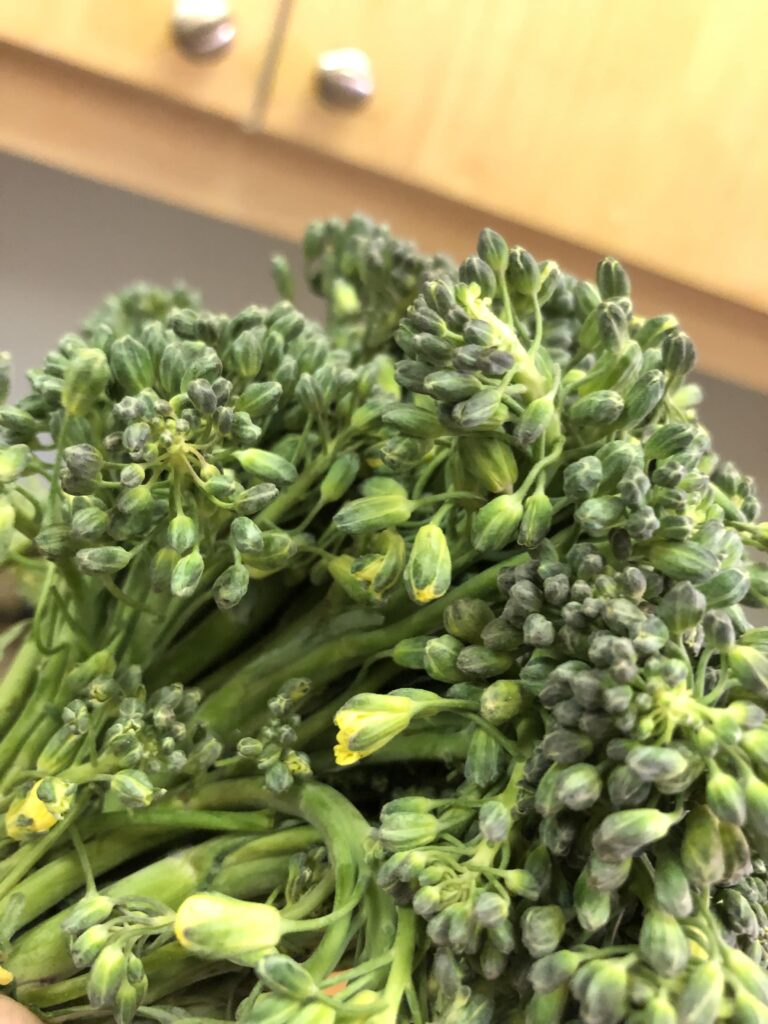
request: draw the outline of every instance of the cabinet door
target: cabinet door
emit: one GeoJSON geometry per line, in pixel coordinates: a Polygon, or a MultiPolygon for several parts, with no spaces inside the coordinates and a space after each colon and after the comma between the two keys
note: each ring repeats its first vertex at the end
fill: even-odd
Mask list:
{"type": "Polygon", "coordinates": [[[0,40],[176,100],[196,108],[242,122],[251,118],[258,85],[271,39],[279,0],[233,0],[231,7],[237,33],[228,51],[210,58],[193,59],[179,51],[172,36],[173,0],[0,0],[0,40]]]}
{"type": "Polygon", "coordinates": [[[768,4],[763,0],[342,0],[295,0],[266,115],[265,127],[269,131],[602,252],[608,252],[695,285],[763,309],[768,307],[768,4]],[[353,111],[325,106],[315,92],[315,71],[319,54],[339,47],[359,47],[369,55],[376,82],[369,104],[353,111]]]}

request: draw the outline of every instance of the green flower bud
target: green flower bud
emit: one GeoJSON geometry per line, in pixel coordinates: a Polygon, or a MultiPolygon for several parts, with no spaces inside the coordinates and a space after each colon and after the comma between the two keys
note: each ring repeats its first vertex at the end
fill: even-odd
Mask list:
{"type": "Polygon", "coordinates": [[[650,560],[655,569],[674,580],[687,580],[696,584],[702,583],[714,576],[718,568],[717,557],[707,547],[692,541],[681,543],[657,540],[650,545],[649,554],[650,560]]]}
{"type": "Polygon", "coordinates": [[[425,666],[425,653],[426,645],[430,638],[426,636],[416,636],[399,641],[392,650],[392,660],[399,666],[416,670],[423,670],[425,666]]]}
{"type": "Polygon", "coordinates": [[[109,366],[113,377],[126,395],[136,395],[144,389],[153,387],[155,380],[155,374],[151,354],[142,342],[128,335],[113,341],[109,349],[109,366]]]}
{"type": "Polygon", "coordinates": [[[758,963],[739,948],[725,948],[725,959],[729,974],[738,982],[739,986],[748,992],[764,1006],[768,1004],[768,979],[763,965],[758,963]]]}
{"type": "Polygon", "coordinates": [[[254,419],[260,419],[265,417],[275,409],[279,403],[283,393],[283,386],[273,379],[272,381],[254,382],[247,385],[243,390],[236,403],[236,411],[245,412],[254,419]]]}
{"type": "Polygon", "coordinates": [[[217,397],[210,383],[206,379],[199,378],[190,381],[187,387],[187,394],[194,408],[203,416],[211,417],[216,410],[218,403],[217,397]]]}
{"type": "Polygon", "coordinates": [[[261,478],[266,482],[278,485],[289,485],[297,478],[297,470],[293,464],[274,452],[255,448],[251,448],[234,452],[234,456],[245,471],[261,478]]]}
{"type": "Polygon", "coordinates": [[[555,406],[551,397],[543,396],[532,400],[524,410],[514,430],[514,437],[517,444],[524,449],[528,449],[541,438],[555,416],[555,406]]]}
{"type": "Polygon", "coordinates": [[[320,498],[323,504],[326,504],[340,500],[346,493],[352,485],[357,477],[360,467],[360,458],[355,452],[348,452],[336,458],[325,475],[320,485],[320,498]]]}
{"type": "Polygon", "coordinates": [[[191,597],[195,592],[201,580],[205,567],[203,559],[197,547],[178,560],[172,570],[170,584],[171,593],[176,597],[183,598],[191,597]]]}
{"type": "Polygon", "coordinates": [[[125,568],[131,560],[131,553],[119,546],[105,546],[103,547],[83,549],[77,552],[75,557],[79,570],[87,575],[114,574],[125,568]]]}
{"type": "Polygon", "coordinates": [[[63,524],[54,524],[40,530],[35,540],[38,549],[45,558],[52,560],[67,556],[72,553],[72,539],[69,527],[63,524]]]}
{"type": "Polygon", "coordinates": [[[548,992],[535,992],[528,1003],[526,1009],[525,1024],[559,1024],[563,1017],[569,996],[568,985],[564,983],[558,987],[548,992]]]}
{"type": "Polygon", "coordinates": [[[568,416],[572,424],[579,427],[603,426],[616,422],[623,412],[625,403],[621,395],[611,390],[597,390],[578,399],[568,408],[568,416]]]}
{"type": "Polygon", "coordinates": [[[277,487],[271,483],[262,483],[249,488],[239,493],[235,499],[235,508],[238,513],[247,516],[255,515],[269,505],[277,496],[279,492],[277,487]]]}
{"type": "Polygon", "coordinates": [[[558,946],[564,934],[566,925],[565,917],[561,907],[556,905],[531,906],[523,912],[520,923],[522,941],[527,951],[533,958],[537,959],[553,952],[558,946]]]}
{"type": "Polygon", "coordinates": [[[610,891],[597,889],[591,884],[588,873],[585,868],[580,874],[575,883],[573,892],[574,908],[580,926],[587,934],[592,934],[603,928],[609,921],[611,915],[612,903],[610,891]]]}
{"type": "Polygon", "coordinates": [[[735,643],[735,627],[726,612],[714,610],[705,615],[702,623],[706,645],[722,652],[727,652],[735,643]]]}
{"type": "Polygon", "coordinates": [[[172,549],[167,547],[157,550],[150,567],[150,581],[152,589],[159,593],[169,590],[171,583],[172,574],[179,560],[179,555],[172,549]]]}
{"type": "Polygon", "coordinates": [[[509,260],[510,250],[504,238],[497,232],[489,228],[485,228],[480,233],[477,246],[478,255],[491,267],[494,272],[500,276],[504,276],[509,260]]]}
{"type": "Polygon", "coordinates": [[[672,747],[662,747],[637,745],[627,754],[626,763],[639,778],[646,782],[654,782],[674,778],[683,772],[688,765],[688,760],[680,751],[672,747]]]}
{"type": "Polygon", "coordinates": [[[32,441],[40,428],[34,417],[24,410],[14,406],[5,406],[0,409],[0,426],[12,437],[32,441]]]}
{"type": "Polygon", "coordinates": [[[549,954],[537,960],[530,968],[529,979],[536,993],[550,993],[569,981],[583,961],[583,955],[569,950],[563,949],[549,954]]]}
{"type": "Polygon", "coordinates": [[[707,608],[707,601],[702,592],[693,587],[687,580],[673,585],[662,598],[656,608],[657,613],[665,623],[672,633],[678,636],[693,628],[698,624],[707,608]]]}
{"type": "Polygon", "coordinates": [[[750,588],[750,577],[743,569],[735,568],[729,568],[721,571],[710,579],[701,584],[700,588],[710,608],[725,608],[741,602],[747,594],[750,588]]]}
{"type": "Polygon", "coordinates": [[[599,487],[603,478],[603,465],[596,456],[586,456],[565,467],[563,478],[563,489],[566,496],[579,500],[590,497],[599,487]]]}
{"type": "Polygon", "coordinates": [[[604,533],[622,520],[625,511],[623,502],[618,497],[605,496],[586,499],[576,510],[574,516],[577,522],[590,534],[599,535],[604,533]]]}
{"type": "Polygon", "coordinates": [[[670,977],[684,970],[689,961],[689,944],[687,936],[674,916],[662,909],[652,908],[644,916],[639,938],[639,949],[641,957],[654,971],[664,977],[670,977]]]}
{"type": "Polygon", "coordinates": [[[484,689],[480,703],[480,711],[483,718],[495,725],[500,725],[509,721],[518,714],[524,704],[524,695],[520,684],[516,681],[508,679],[499,679],[484,689]]]}
{"type": "Polygon", "coordinates": [[[698,806],[688,815],[685,821],[683,838],[681,846],[681,862],[686,875],[692,885],[702,888],[715,884],[722,878],[724,871],[724,854],[717,819],[708,807],[698,806]]]}
{"type": "Polygon", "coordinates": [[[496,844],[503,842],[509,835],[512,825],[512,818],[509,809],[500,800],[487,800],[481,806],[478,818],[479,831],[487,843],[496,844]]]}
{"type": "Polygon", "coordinates": [[[594,805],[599,798],[602,790],[602,781],[600,773],[596,767],[588,763],[576,764],[566,767],[559,777],[555,790],[555,795],[560,804],[574,811],[583,811],[594,805]]]}
{"type": "Polygon", "coordinates": [[[724,863],[724,870],[722,878],[722,885],[736,885],[753,871],[751,850],[750,845],[743,830],[735,824],[719,821],[719,833],[723,851],[724,863]]]}
{"type": "Polygon", "coordinates": [[[473,478],[484,488],[494,494],[511,494],[519,475],[518,465],[514,454],[509,444],[496,437],[462,436],[457,439],[457,450],[462,463],[473,478]]]}
{"type": "Polygon", "coordinates": [[[679,377],[684,376],[692,370],[695,364],[696,358],[695,348],[691,340],[685,333],[678,329],[675,329],[666,333],[663,339],[661,348],[662,364],[665,370],[674,376],[679,377]]]}
{"type": "Polygon", "coordinates": [[[455,637],[468,643],[477,644],[481,642],[483,629],[494,617],[493,610],[487,602],[479,599],[461,598],[447,606],[443,615],[443,624],[448,633],[455,637]]]}
{"type": "Polygon", "coordinates": [[[127,977],[120,983],[114,998],[115,1024],[132,1024],[138,1009],[146,993],[148,986],[147,978],[143,978],[141,983],[136,984],[127,977]]]}
{"type": "Polygon", "coordinates": [[[677,1002],[677,1011],[679,1024],[714,1024],[722,1013],[725,982],[721,966],[714,958],[696,966],[689,972],[677,1002]]]}
{"type": "Polygon", "coordinates": [[[745,792],[747,811],[747,818],[750,830],[760,837],[768,837],[768,785],[754,774],[750,772],[747,778],[745,792]]]}
{"type": "Polygon", "coordinates": [[[645,444],[646,458],[657,460],[665,459],[680,455],[688,449],[695,436],[694,428],[688,424],[678,423],[667,423],[655,429],[645,444]]]}
{"type": "Polygon", "coordinates": [[[110,781],[110,790],[124,806],[134,808],[145,807],[150,805],[158,792],[144,772],[132,769],[127,769],[114,774],[110,781]]]}
{"type": "Polygon", "coordinates": [[[333,521],[337,528],[343,532],[355,534],[385,529],[402,525],[408,521],[416,506],[415,502],[400,494],[390,494],[377,496],[359,498],[348,502],[334,515],[333,521]]]}
{"type": "Polygon", "coordinates": [[[505,274],[507,283],[511,292],[530,297],[536,295],[541,285],[541,274],[539,265],[533,256],[521,247],[517,246],[509,250],[508,263],[505,274]]]}
{"type": "Polygon", "coordinates": [[[62,930],[67,934],[72,935],[78,934],[95,925],[102,924],[111,914],[114,907],[114,901],[106,895],[95,893],[84,897],[68,912],[61,925],[62,930]]]}
{"type": "Polygon", "coordinates": [[[70,942],[69,950],[71,958],[75,967],[80,968],[90,966],[105,947],[111,942],[113,935],[112,931],[107,925],[99,924],[89,927],[70,942]]]}
{"type": "Polygon", "coordinates": [[[747,815],[746,796],[741,783],[731,775],[718,769],[717,766],[713,766],[706,784],[706,801],[708,806],[719,819],[741,826],[745,823],[747,815]]]}
{"type": "Polygon", "coordinates": [[[250,554],[260,553],[264,547],[264,541],[262,531],[253,521],[246,517],[240,516],[234,519],[230,526],[230,532],[233,543],[240,552],[250,554]]]}
{"type": "Polygon", "coordinates": [[[545,492],[537,490],[526,499],[517,537],[518,543],[524,547],[536,547],[548,534],[552,521],[553,510],[551,501],[545,492]]]}
{"type": "Polygon", "coordinates": [[[466,400],[483,389],[483,383],[473,375],[451,370],[440,370],[428,374],[424,379],[424,388],[427,394],[438,401],[452,404],[458,402],[466,400]]]}
{"type": "Polygon", "coordinates": [[[598,263],[596,277],[598,289],[603,300],[630,296],[630,281],[627,273],[617,259],[605,257],[598,263]]]}
{"type": "Polygon", "coordinates": [[[627,338],[627,311],[623,303],[609,300],[601,302],[593,307],[585,318],[578,335],[579,348],[585,352],[592,352],[600,349],[618,354],[627,338]]]}
{"type": "Polygon", "coordinates": [[[99,539],[106,531],[109,519],[107,511],[97,507],[79,509],[72,517],[72,533],[78,540],[92,540],[99,539]]]}
{"type": "Polygon", "coordinates": [[[431,523],[419,528],[413,543],[404,574],[406,589],[411,600],[418,604],[426,604],[443,596],[451,586],[452,568],[450,550],[445,535],[439,526],[431,523]]]}
{"type": "Polygon", "coordinates": [[[509,869],[504,872],[502,880],[506,889],[511,895],[520,897],[527,900],[534,901],[540,897],[541,887],[532,873],[524,869],[509,869]]]}
{"type": "Polygon", "coordinates": [[[490,650],[482,645],[471,645],[464,648],[459,652],[456,663],[459,671],[465,675],[487,678],[499,675],[509,669],[513,662],[511,655],[507,652],[490,650]]]}
{"type": "Polygon", "coordinates": [[[198,531],[196,522],[189,515],[179,514],[172,518],[168,527],[168,546],[180,555],[186,554],[198,541],[198,531]]]}
{"type": "Polygon", "coordinates": [[[88,978],[87,991],[88,999],[91,1005],[96,1008],[107,1007],[113,1004],[115,996],[125,976],[126,961],[124,951],[118,943],[110,943],[99,952],[92,964],[88,978]]]}
{"type": "Polygon", "coordinates": [[[484,628],[481,635],[482,644],[493,651],[516,651],[523,645],[523,636],[521,630],[502,617],[498,617],[491,620],[484,628]]]}
{"type": "Polygon", "coordinates": [[[654,893],[660,907],[678,919],[683,919],[689,916],[693,910],[693,898],[691,892],[690,885],[678,856],[665,849],[657,855],[654,878],[654,893]]]}
{"type": "Polygon", "coordinates": [[[10,484],[23,474],[29,463],[31,456],[31,452],[27,444],[16,444],[0,448],[0,484],[10,484]]]}
{"type": "Polygon", "coordinates": [[[378,834],[381,841],[387,849],[392,851],[407,850],[435,842],[440,833],[440,825],[438,820],[433,814],[413,812],[400,812],[390,815],[385,815],[382,819],[378,834]]]}
{"type": "Polygon", "coordinates": [[[664,397],[666,386],[666,380],[664,375],[660,370],[652,369],[643,374],[634,385],[626,399],[624,414],[622,418],[623,425],[628,428],[636,427],[650,416],[664,397]]]}
{"type": "Polygon", "coordinates": [[[443,635],[431,639],[427,642],[424,653],[424,666],[427,672],[432,678],[442,682],[451,683],[461,682],[464,678],[464,674],[457,666],[458,657],[463,649],[462,643],[457,639],[449,635],[443,635]]]}
{"type": "Polygon", "coordinates": [[[259,977],[265,985],[274,992],[302,1001],[315,995],[318,991],[317,985],[309,972],[289,956],[278,953],[264,955],[259,959],[256,965],[256,970],[259,977]]]}
{"type": "Polygon", "coordinates": [[[483,552],[505,549],[515,536],[523,514],[523,503],[516,494],[500,494],[482,507],[475,515],[472,527],[472,542],[476,550],[483,552]]]}
{"type": "Polygon", "coordinates": [[[729,669],[743,687],[755,693],[768,693],[768,654],[756,647],[739,644],[730,648],[727,655],[729,669]]]}
{"type": "Polygon", "coordinates": [[[199,957],[218,960],[225,959],[244,966],[255,966],[266,950],[274,948],[283,934],[284,924],[279,910],[270,904],[248,902],[214,892],[199,892],[185,899],[178,909],[174,927],[177,940],[182,947],[199,957]]]}
{"type": "Polygon", "coordinates": [[[750,607],[763,608],[768,606],[768,566],[761,564],[751,564],[747,568],[750,584],[748,592],[743,599],[743,602],[750,607]]]}
{"type": "Polygon", "coordinates": [[[72,416],[83,416],[95,405],[105,397],[104,392],[110,377],[110,370],[105,353],[99,348],[81,348],[69,361],[65,371],[61,394],[61,403],[65,411],[72,416]]]}
{"type": "Polygon", "coordinates": [[[581,733],[562,728],[557,728],[547,734],[540,748],[545,756],[559,765],[573,765],[586,759],[593,751],[593,741],[587,736],[581,733]]]}
{"type": "Polygon", "coordinates": [[[465,761],[464,772],[467,781],[478,786],[482,789],[486,789],[500,777],[503,768],[504,758],[504,752],[492,735],[480,728],[475,728],[472,733],[465,761]]]}
{"type": "Polygon", "coordinates": [[[665,837],[678,819],[674,813],[665,813],[652,808],[634,808],[611,813],[605,817],[593,835],[592,846],[597,857],[607,860],[622,860],[636,855],[645,847],[665,837]]]}
{"type": "Polygon", "coordinates": [[[627,880],[633,865],[633,861],[631,857],[618,861],[610,861],[602,860],[592,855],[587,862],[586,871],[591,886],[599,891],[611,892],[620,889],[627,880]]]}
{"type": "Polygon", "coordinates": [[[38,757],[36,764],[36,770],[45,774],[54,775],[70,766],[82,743],[82,736],[74,732],[67,726],[61,726],[48,741],[38,757]]]}
{"type": "Polygon", "coordinates": [[[595,962],[594,968],[581,1000],[581,1014],[586,1024],[619,1024],[625,1017],[628,1007],[628,977],[626,965],[619,960],[604,960],[595,962]]]}
{"type": "Polygon", "coordinates": [[[250,580],[248,570],[241,564],[235,564],[230,566],[222,572],[213,584],[213,594],[217,607],[222,610],[228,610],[236,606],[246,595],[250,580]]]}

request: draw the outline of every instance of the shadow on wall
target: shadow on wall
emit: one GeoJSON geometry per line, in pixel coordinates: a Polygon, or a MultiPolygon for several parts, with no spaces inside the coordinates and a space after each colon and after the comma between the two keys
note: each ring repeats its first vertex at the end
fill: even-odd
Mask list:
{"type": "MultiPolygon", "coordinates": [[[[298,266],[298,247],[279,240],[0,154],[0,349],[10,349],[16,362],[15,394],[23,394],[25,369],[37,364],[63,333],[73,328],[105,294],[138,279],[167,284],[181,280],[201,290],[209,307],[233,312],[252,302],[271,302],[275,295],[269,272],[269,256],[281,250],[298,266]]],[[[703,416],[720,452],[757,478],[761,493],[768,504],[768,436],[764,428],[767,398],[725,382],[699,377],[706,393],[703,416]]],[[[313,300],[301,295],[298,305],[311,313],[313,300]]]]}

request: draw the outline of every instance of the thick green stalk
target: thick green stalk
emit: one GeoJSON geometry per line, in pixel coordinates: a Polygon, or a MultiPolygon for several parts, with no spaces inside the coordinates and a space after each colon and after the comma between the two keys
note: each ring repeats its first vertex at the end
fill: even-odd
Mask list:
{"type": "Polygon", "coordinates": [[[397,934],[394,942],[393,959],[384,993],[384,997],[387,1002],[387,1008],[375,1016],[371,1024],[397,1024],[404,995],[411,982],[413,972],[416,936],[416,916],[410,908],[397,908],[397,934]]]}
{"type": "MultiPolygon", "coordinates": [[[[320,644],[309,652],[296,654],[271,672],[265,670],[264,664],[254,663],[243,668],[204,701],[199,714],[202,721],[221,736],[232,736],[248,729],[253,715],[261,710],[265,702],[288,678],[305,675],[311,679],[317,693],[323,684],[350,671],[372,656],[394,647],[396,643],[411,636],[430,633],[441,623],[445,608],[459,598],[482,597],[494,591],[498,574],[502,568],[516,565],[530,557],[527,552],[521,552],[511,558],[477,573],[462,584],[454,588],[443,598],[419,609],[386,626],[366,632],[354,631],[320,644]]],[[[289,652],[281,648],[281,657],[289,652]]]]}
{"type": "MultiPolygon", "coordinates": [[[[241,837],[218,837],[191,848],[180,850],[130,874],[102,890],[112,897],[141,897],[155,899],[174,909],[188,896],[202,888],[219,888],[222,884],[227,894],[247,898],[268,893],[284,879],[289,863],[287,854],[303,849],[315,839],[314,830],[289,829],[249,841],[241,837]],[[239,858],[230,860],[227,853],[239,852],[239,858]]],[[[33,987],[48,978],[66,977],[74,972],[61,924],[68,911],[64,909],[19,937],[8,963],[18,982],[20,995],[26,1001],[35,1002],[31,995],[27,995],[26,986],[33,987]]],[[[76,998],[80,993],[76,992],[69,998],[76,998]]]]}
{"type": "Polygon", "coordinates": [[[42,657],[36,644],[32,637],[28,636],[16,653],[11,664],[0,685],[0,735],[4,734],[7,728],[14,722],[25,703],[33,683],[36,671],[41,663],[42,657]]]}
{"type": "Polygon", "coordinates": [[[274,616],[283,603],[287,589],[282,577],[278,574],[253,584],[244,602],[245,608],[238,606],[230,612],[224,612],[214,609],[158,657],[150,662],[147,672],[148,686],[163,685],[171,681],[189,682],[208,670],[230,652],[236,649],[250,637],[258,633],[261,626],[274,616]]]}

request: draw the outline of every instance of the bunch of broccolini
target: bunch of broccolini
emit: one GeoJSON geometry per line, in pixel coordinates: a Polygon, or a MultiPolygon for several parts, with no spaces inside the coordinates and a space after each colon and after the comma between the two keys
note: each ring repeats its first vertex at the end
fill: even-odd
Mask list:
{"type": "Polygon", "coordinates": [[[284,258],[272,263],[281,301],[228,316],[203,311],[196,295],[141,286],[112,297],[29,374],[30,395],[0,409],[0,556],[22,579],[35,611],[4,635],[9,664],[0,692],[0,986],[47,1021],[237,1022],[263,1024],[766,1024],[768,1016],[768,630],[751,627],[744,607],[768,606],[768,570],[754,556],[768,544],[752,482],[716,456],[695,412],[694,346],[672,316],[638,317],[623,268],[611,258],[599,263],[596,288],[486,231],[458,271],[358,217],[311,225],[305,239],[305,279],[326,304],[325,326],[309,321],[292,305],[293,276],[284,258]]]}

